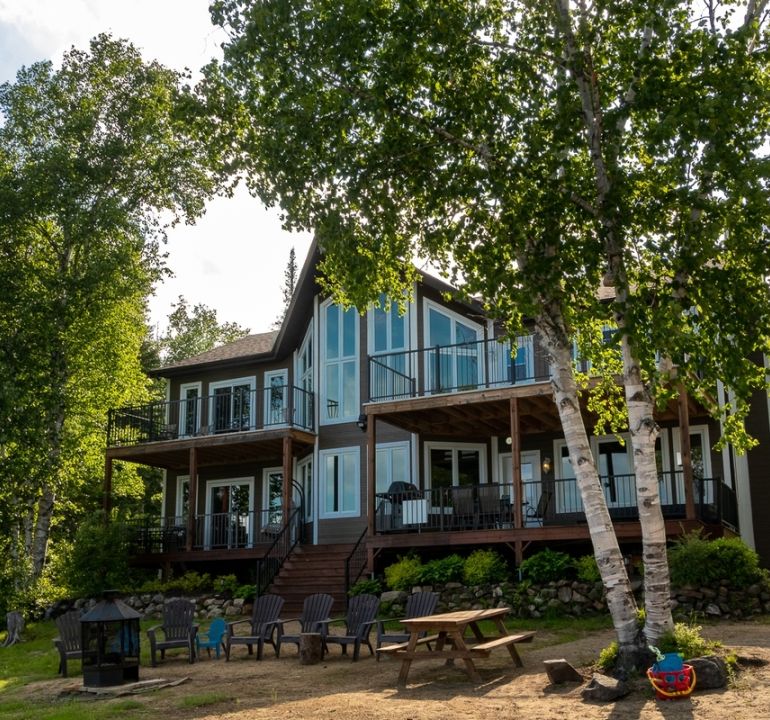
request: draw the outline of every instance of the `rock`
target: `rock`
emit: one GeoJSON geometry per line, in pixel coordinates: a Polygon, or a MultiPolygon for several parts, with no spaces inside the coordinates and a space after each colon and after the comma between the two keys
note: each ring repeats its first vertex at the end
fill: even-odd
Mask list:
{"type": "Polygon", "coordinates": [[[715,617],[719,617],[722,615],[722,611],[718,605],[713,603],[709,603],[706,607],[705,610],[706,615],[715,617]]]}
{"type": "Polygon", "coordinates": [[[686,660],[687,664],[691,665],[695,673],[696,683],[696,689],[712,689],[725,687],[727,683],[727,670],[725,662],[722,658],[715,656],[705,656],[686,660]]]}
{"type": "Polygon", "coordinates": [[[561,659],[545,660],[544,664],[546,672],[551,683],[556,684],[562,684],[566,682],[575,682],[582,683],[584,679],[582,675],[570,664],[563,658],[561,659]]]}
{"type": "Polygon", "coordinates": [[[571,601],[573,596],[573,592],[571,588],[566,585],[562,585],[558,590],[558,600],[563,603],[567,604],[571,601]]]}
{"type": "Polygon", "coordinates": [[[595,673],[589,683],[581,692],[582,697],[586,700],[601,702],[611,702],[625,696],[630,692],[630,688],[626,682],[622,680],[615,679],[599,673],[595,673]]]}
{"type": "Polygon", "coordinates": [[[224,613],[226,617],[232,617],[240,615],[240,609],[232,605],[225,608],[225,613],[224,613]]]}
{"type": "Polygon", "coordinates": [[[408,596],[406,592],[400,591],[387,591],[382,593],[381,598],[381,603],[389,603],[404,602],[408,596]]]}
{"type": "Polygon", "coordinates": [[[588,598],[584,595],[577,591],[573,591],[571,601],[574,603],[583,604],[588,602],[588,598]]]}
{"type": "Polygon", "coordinates": [[[153,595],[151,599],[152,604],[161,605],[164,603],[164,595],[160,593],[156,593],[158,594],[153,595]]]}

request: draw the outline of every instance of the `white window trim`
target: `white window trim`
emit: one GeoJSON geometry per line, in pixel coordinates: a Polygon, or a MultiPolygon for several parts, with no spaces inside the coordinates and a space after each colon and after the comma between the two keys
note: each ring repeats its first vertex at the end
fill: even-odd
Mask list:
{"type": "Polygon", "coordinates": [[[184,432],[184,422],[186,414],[186,402],[188,402],[185,396],[185,392],[189,389],[197,389],[198,393],[198,399],[195,420],[195,428],[200,430],[201,424],[201,413],[203,402],[202,382],[181,383],[179,390],[178,434],[180,438],[191,437],[184,432]]]}
{"type": "Polygon", "coordinates": [[[263,427],[282,427],[287,425],[287,414],[289,407],[289,394],[291,390],[289,386],[289,374],[288,367],[274,370],[265,371],[263,380],[264,388],[263,411],[263,427]],[[270,406],[272,389],[271,382],[273,378],[282,378],[283,382],[282,384],[284,392],[283,404],[284,420],[279,423],[267,422],[272,419],[270,416],[271,410],[270,406]]]}
{"type": "MultiPolygon", "coordinates": [[[[326,351],[326,331],[325,314],[328,308],[335,303],[329,299],[320,304],[320,316],[321,320],[318,334],[322,341],[318,343],[320,355],[319,375],[320,379],[320,401],[318,405],[319,425],[334,425],[355,422],[358,416],[358,411],[349,416],[333,418],[327,417],[324,411],[327,402],[326,371],[327,362],[326,351]]],[[[360,322],[356,317],[355,344],[354,354],[350,356],[342,356],[332,361],[336,363],[353,362],[355,368],[354,393],[355,391],[354,407],[359,409],[361,405],[360,396],[360,369],[361,365],[360,348],[360,322]]],[[[342,314],[346,311],[339,305],[342,314]]]]}
{"type": "Polygon", "coordinates": [[[487,445],[482,443],[458,443],[435,441],[430,441],[424,443],[424,455],[426,488],[432,488],[430,456],[433,449],[446,450],[452,450],[452,487],[458,487],[459,476],[455,451],[462,450],[475,450],[479,452],[479,478],[480,484],[484,484],[488,482],[487,469],[487,445]]]}
{"type": "Polygon", "coordinates": [[[207,480],[205,483],[205,511],[204,534],[204,549],[211,549],[211,539],[212,531],[211,488],[241,484],[249,484],[249,516],[250,532],[249,536],[250,540],[248,547],[253,547],[254,541],[253,522],[255,498],[255,480],[254,476],[248,476],[244,477],[207,480]]]}
{"type": "MultiPolygon", "coordinates": [[[[417,484],[414,477],[414,470],[412,463],[411,443],[408,441],[397,441],[385,443],[377,443],[376,448],[376,452],[381,451],[386,451],[396,449],[404,449],[406,453],[406,457],[408,465],[408,476],[402,479],[411,483],[416,486],[417,484]]],[[[376,485],[376,477],[375,479],[375,487],[376,485]]]]}
{"type": "MultiPolygon", "coordinates": [[[[175,505],[175,518],[184,518],[183,495],[183,486],[185,483],[189,485],[189,475],[178,475],[176,478],[175,505]]],[[[190,498],[194,506],[195,504],[194,499],[190,498]]]]}
{"type": "Polygon", "coordinates": [[[303,522],[312,522],[314,515],[314,491],[315,485],[313,475],[315,469],[314,456],[312,453],[296,463],[296,470],[295,474],[301,487],[303,488],[305,505],[303,522]],[[311,493],[310,503],[308,502],[307,493],[305,492],[305,486],[302,482],[304,475],[305,467],[310,465],[310,473],[309,482],[311,493]]]}
{"type": "MultiPolygon", "coordinates": [[[[283,467],[277,466],[273,467],[264,468],[262,472],[262,492],[261,503],[262,513],[268,513],[271,509],[269,505],[269,474],[281,474],[282,486],[281,496],[283,493],[283,467]]],[[[265,515],[263,515],[263,523],[264,519],[265,515]]]]}
{"type": "MultiPolygon", "coordinates": [[[[402,318],[405,324],[404,333],[404,346],[399,348],[393,348],[390,343],[391,335],[391,327],[389,322],[387,326],[388,344],[389,348],[382,351],[376,351],[374,346],[375,342],[375,334],[374,317],[376,308],[370,307],[367,313],[367,349],[368,355],[374,356],[396,352],[408,352],[411,348],[411,322],[412,302],[406,304],[406,312],[402,318]]],[[[392,300],[388,318],[394,312],[398,313],[398,303],[392,300]]]]}
{"type": "MultiPolygon", "coordinates": [[[[705,478],[713,478],[711,463],[711,446],[708,425],[703,424],[699,425],[691,425],[689,429],[690,436],[699,434],[701,435],[704,451],[704,461],[703,474],[705,478]]],[[[679,470],[683,468],[681,461],[681,427],[677,426],[672,429],[672,438],[674,449],[674,469],[679,470]]]]}
{"type": "Polygon", "coordinates": [[[248,376],[246,377],[236,378],[213,382],[210,382],[208,387],[209,393],[209,424],[213,426],[214,420],[212,416],[214,412],[215,392],[217,389],[239,385],[249,385],[250,390],[250,394],[254,401],[250,402],[249,415],[249,428],[255,428],[256,376],[248,376]]]}
{"type": "MultiPolygon", "coordinates": [[[[484,336],[483,332],[484,326],[428,298],[424,298],[423,303],[423,347],[427,349],[433,347],[430,341],[430,311],[433,310],[447,317],[453,322],[459,322],[475,330],[476,336],[476,342],[483,340],[484,336]]],[[[484,360],[482,352],[479,348],[479,358],[477,378],[477,385],[484,383],[484,360]]],[[[427,366],[430,360],[426,352],[423,362],[418,364],[422,365],[426,384],[431,375],[427,366]]],[[[451,345],[457,344],[456,335],[451,345]]],[[[453,335],[455,334],[453,324],[453,335]]]]}
{"type": "Polygon", "coordinates": [[[318,473],[319,481],[318,495],[319,519],[336,519],[360,516],[361,498],[361,451],[359,446],[344,447],[328,449],[319,451],[318,473]],[[331,512],[325,512],[324,503],[326,484],[326,458],[330,456],[343,455],[353,454],[355,458],[356,475],[354,499],[354,509],[349,511],[331,512]]]}

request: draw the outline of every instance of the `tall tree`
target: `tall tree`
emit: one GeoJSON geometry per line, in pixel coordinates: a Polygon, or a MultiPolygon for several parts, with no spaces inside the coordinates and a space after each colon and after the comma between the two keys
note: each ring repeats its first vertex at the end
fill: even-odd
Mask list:
{"type": "Polygon", "coordinates": [[[293,296],[297,280],[297,267],[295,250],[293,245],[290,250],[289,257],[284,273],[284,286],[282,290],[283,308],[273,324],[276,329],[280,328],[286,315],[293,296]]]}
{"type": "Polygon", "coordinates": [[[43,568],[57,507],[77,516],[76,502],[101,473],[106,408],[141,396],[144,384],[137,361],[143,332],[144,304],[162,264],[157,247],[164,234],[159,214],[191,220],[202,211],[205,198],[214,188],[214,180],[204,164],[206,152],[189,131],[195,104],[180,75],[155,63],[145,63],[132,45],[101,34],[91,42],[89,51],[69,50],[58,70],[46,61],[18,71],[16,82],[0,85],[0,319],[0,363],[3,391],[0,400],[3,487],[13,498],[4,528],[14,528],[4,539],[16,555],[28,559],[31,578],[39,577],[43,568]]]}
{"type": "Polygon", "coordinates": [[[195,304],[191,309],[188,302],[183,296],[179,296],[168,318],[168,325],[164,333],[154,342],[158,361],[164,365],[194,356],[243,337],[249,333],[249,329],[232,322],[219,323],[217,319],[217,311],[203,304],[195,304]]]}
{"type": "Polygon", "coordinates": [[[700,4],[683,1],[571,3],[567,0],[488,2],[418,0],[410,3],[309,0],[218,0],[211,16],[230,33],[223,64],[208,67],[206,90],[223,150],[265,202],[282,204],[289,227],[315,228],[327,251],[324,266],[336,296],[362,307],[384,292],[395,298],[414,279],[409,260],[417,254],[436,260],[449,277],[487,298],[489,309],[515,332],[524,315],[532,317],[552,360],[554,392],[622,652],[631,659],[638,644],[635,607],[581,417],[571,353],[573,339],[613,321],[624,370],[646,562],[647,640],[654,640],[671,624],[663,526],[654,456],[656,427],[651,402],[668,397],[674,378],[655,361],[658,350],[679,368],[675,381],[706,402],[718,378],[728,382],[740,399],[726,426],[737,431],[747,392],[763,381],[751,353],[767,347],[767,221],[767,38],[760,22],[766,2],[750,2],[740,23],[731,14],[741,3],[700,4]],[[605,278],[615,286],[615,303],[599,303],[596,293],[605,278]],[[726,309],[718,295],[743,299],[740,310],[726,309]]]}

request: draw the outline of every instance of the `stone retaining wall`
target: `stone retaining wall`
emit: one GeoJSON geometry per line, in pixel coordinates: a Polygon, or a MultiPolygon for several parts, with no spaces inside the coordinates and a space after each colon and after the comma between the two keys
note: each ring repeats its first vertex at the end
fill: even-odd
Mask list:
{"type": "MultiPolygon", "coordinates": [[[[456,582],[434,587],[414,587],[413,591],[432,590],[440,594],[437,612],[447,612],[455,610],[510,606],[515,617],[538,618],[548,614],[579,616],[606,613],[607,609],[601,582],[592,584],[563,580],[540,585],[529,585],[507,582],[491,585],[468,587],[456,582]]],[[[717,588],[705,587],[698,588],[686,587],[677,589],[671,594],[674,619],[688,621],[697,615],[714,618],[737,619],[763,613],[770,613],[770,589],[756,584],[742,591],[731,588],[728,581],[723,581],[717,588]]],[[[196,602],[196,613],[201,620],[217,617],[233,618],[251,614],[251,602],[240,598],[232,599],[212,594],[205,594],[191,598],[196,602]]],[[[146,617],[160,618],[166,596],[162,593],[125,595],[122,600],[146,617]]],[[[383,613],[397,618],[403,615],[407,592],[389,591],[381,595],[383,613]]],[[[95,600],[79,599],[72,601],[61,601],[47,610],[46,617],[52,617],[73,608],[88,609],[95,604],[95,600]]],[[[641,594],[641,580],[634,580],[631,585],[637,594],[641,594]]]]}

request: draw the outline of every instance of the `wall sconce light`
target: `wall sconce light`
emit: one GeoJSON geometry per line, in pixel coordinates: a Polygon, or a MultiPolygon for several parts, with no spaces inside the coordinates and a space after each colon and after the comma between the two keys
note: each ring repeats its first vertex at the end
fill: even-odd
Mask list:
{"type": "Polygon", "coordinates": [[[511,436],[507,436],[505,440],[505,443],[510,446],[512,444],[512,440],[511,436]]]}
{"type": "Polygon", "coordinates": [[[552,466],[552,462],[550,457],[546,457],[543,459],[542,466],[542,470],[544,474],[548,474],[550,471],[552,466]]]}
{"type": "Polygon", "coordinates": [[[361,413],[358,418],[356,423],[358,427],[361,431],[367,431],[367,416],[365,413],[361,413]]]}

